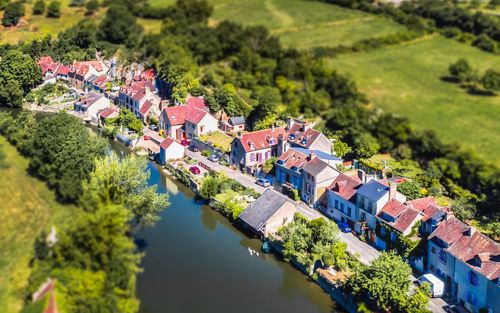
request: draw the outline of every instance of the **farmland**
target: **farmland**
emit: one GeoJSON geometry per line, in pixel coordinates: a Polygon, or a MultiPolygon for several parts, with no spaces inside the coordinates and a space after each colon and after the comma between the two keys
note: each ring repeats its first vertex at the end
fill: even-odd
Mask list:
{"type": "Polygon", "coordinates": [[[20,310],[24,296],[22,291],[27,283],[31,270],[28,265],[33,253],[33,246],[35,239],[43,229],[49,231],[51,225],[55,225],[68,218],[70,214],[76,212],[72,206],[64,206],[56,202],[54,193],[46,187],[44,183],[32,177],[27,174],[28,160],[21,156],[4,138],[0,136],[0,151],[3,151],[2,166],[0,170],[0,176],[4,178],[0,182],[0,199],[2,199],[0,217],[2,224],[0,228],[0,287],[0,312],[16,312],[20,310]],[[16,179],[5,179],[8,177],[16,179]]]}
{"type": "MultiPolygon", "coordinates": [[[[21,41],[25,41],[42,38],[43,37],[50,34],[54,36],[59,32],[76,24],[85,17],[85,7],[69,7],[70,0],[61,0],[61,14],[60,18],[48,18],[44,15],[32,15],[32,3],[25,3],[25,15],[18,26],[14,27],[6,28],[0,25],[0,43],[4,43],[15,44],[21,41]]],[[[104,12],[102,9],[91,17],[95,19],[101,19],[104,12]]],[[[0,16],[3,15],[3,11],[0,12],[0,16]]]]}
{"type": "MultiPolygon", "coordinates": [[[[389,35],[405,28],[390,20],[369,14],[319,2],[302,0],[240,0],[236,1],[226,0],[208,0],[214,7],[214,12],[210,23],[214,24],[227,19],[247,25],[266,25],[274,35],[280,35],[280,40],[284,45],[299,48],[310,48],[316,46],[335,46],[341,44],[348,45],[362,39],[389,35]]],[[[174,0],[150,0],[151,6],[163,7],[172,4],[174,0]]]]}
{"type": "Polygon", "coordinates": [[[478,154],[495,162],[500,162],[500,125],[497,120],[500,115],[500,97],[472,95],[457,85],[445,81],[441,79],[448,74],[448,65],[460,58],[465,58],[481,72],[488,68],[498,68],[500,64],[498,57],[461,43],[438,36],[432,36],[409,43],[362,53],[339,56],[328,61],[331,66],[343,73],[349,73],[361,89],[376,107],[408,117],[414,126],[419,129],[432,129],[446,142],[457,142],[475,150],[478,154]]]}

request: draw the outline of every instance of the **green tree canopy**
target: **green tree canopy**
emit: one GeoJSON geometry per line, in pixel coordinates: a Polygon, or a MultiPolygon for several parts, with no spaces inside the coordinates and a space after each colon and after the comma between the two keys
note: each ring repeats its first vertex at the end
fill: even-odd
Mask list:
{"type": "Polygon", "coordinates": [[[111,5],[108,9],[105,17],[101,23],[99,28],[100,30],[100,37],[104,40],[108,41],[114,44],[124,44],[128,46],[133,46],[138,42],[143,30],[141,26],[137,24],[136,19],[132,12],[122,5],[111,5]]]}
{"type": "Polygon", "coordinates": [[[55,0],[49,3],[47,10],[47,17],[52,18],[59,18],[61,14],[61,4],[59,1],[55,0]]]}
{"type": "Polygon", "coordinates": [[[86,15],[91,15],[95,13],[99,8],[99,4],[98,0],[89,0],[86,4],[86,15]]]}
{"type": "Polygon", "coordinates": [[[36,63],[30,56],[17,50],[11,50],[0,59],[0,86],[16,80],[25,95],[33,88],[39,84],[42,80],[42,75],[40,67],[36,63]]]}
{"type": "Polygon", "coordinates": [[[42,15],[45,11],[45,4],[44,0],[38,0],[34,3],[33,8],[33,15],[42,15]]]}
{"type": "Polygon", "coordinates": [[[500,90],[500,72],[496,71],[492,69],[488,69],[483,76],[481,80],[483,87],[487,90],[491,92],[499,92],[500,90]]]}
{"type": "Polygon", "coordinates": [[[25,9],[23,3],[20,1],[12,1],[14,2],[9,2],[5,7],[3,16],[2,21],[2,25],[7,27],[14,26],[18,24],[20,19],[25,13],[25,9]]]}

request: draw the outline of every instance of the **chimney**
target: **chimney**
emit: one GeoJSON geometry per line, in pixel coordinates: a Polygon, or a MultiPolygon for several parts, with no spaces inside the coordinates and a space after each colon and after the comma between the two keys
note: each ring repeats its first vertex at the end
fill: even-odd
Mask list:
{"type": "Polygon", "coordinates": [[[254,150],[254,145],[252,141],[249,141],[248,143],[251,150],[254,150]]]}
{"type": "Polygon", "coordinates": [[[358,177],[361,181],[364,185],[365,184],[367,180],[365,172],[361,169],[358,169],[358,177]]]}
{"type": "Polygon", "coordinates": [[[393,182],[391,182],[389,186],[390,187],[389,194],[389,200],[393,200],[395,198],[397,190],[397,184],[393,182]]]}
{"type": "Polygon", "coordinates": [[[313,150],[311,150],[309,156],[308,155],[308,160],[310,161],[316,158],[316,156],[313,150]]]}
{"type": "Polygon", "coordinates": [[[272,124],[271,129],[272,132],[274,132],[275,128],[274,124],[272,124]]]}

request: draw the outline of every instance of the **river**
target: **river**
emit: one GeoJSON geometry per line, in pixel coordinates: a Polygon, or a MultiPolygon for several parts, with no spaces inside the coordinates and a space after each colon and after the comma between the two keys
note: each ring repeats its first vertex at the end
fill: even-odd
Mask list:
{"type": "MultiPolygon", "coordinates": [[[[315,313],[338,312],[342,311],[320,287],[299,271],[287,263],[280,260],[273,254],[264,254],[260,252],[261,242],[257,239],[251,239],[239,231],[224,217],[208,206],[196,202],[194,193],[188,188],[160,172],[156,165],[150,163],[148,167],[151,172],[149,184],[158,186],[158,191],[169,194],[170,206],[162,212],[161,219],[156,225],[137,234],[137,242],[145,254],[142,263],[143,273],[139,274],[137,283],[138,295],[141,301],[141,313],[221,313],[232,312],[253,313],[257,312],[288,313],[300,312],[315,313]],[[259,256],[249,254],[248,247],[259,252],[259,256]]],[[[112,142],[112,149],[119,154],[127,153],[123,147],[112,142]]]]}

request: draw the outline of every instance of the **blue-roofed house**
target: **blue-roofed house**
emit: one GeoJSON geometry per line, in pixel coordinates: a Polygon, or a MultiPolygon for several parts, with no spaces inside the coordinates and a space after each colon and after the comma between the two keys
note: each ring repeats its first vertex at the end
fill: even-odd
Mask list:
{"type": "Polygon", "coordinates": [[[396,185],[392,184],[390,187],[376,180],[370,180],[359,188],[356,194],[356,216],[357,222],[355,225],[355,230],[359,233],[368,234],[368,238],[373,242],[375,242],[375,231],[377,219],[376,216],[389,201],[391,199],[395,198],[396,194],[396,185]]]}

